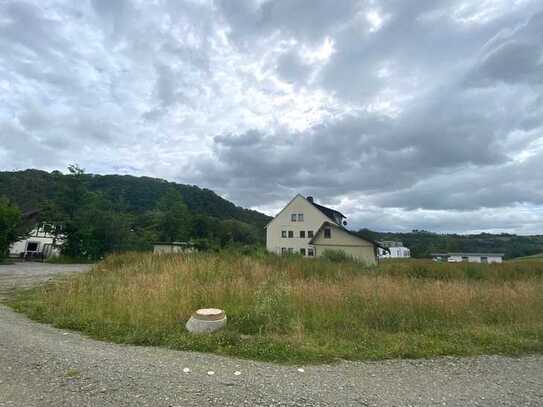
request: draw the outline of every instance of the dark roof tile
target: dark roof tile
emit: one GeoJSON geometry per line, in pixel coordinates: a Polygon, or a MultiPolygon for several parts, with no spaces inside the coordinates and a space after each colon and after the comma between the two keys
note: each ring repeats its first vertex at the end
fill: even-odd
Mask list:
{"type": "Polygon", "coordinates": [[[346,216],[341,213],[341,212],[315,203],[310,200],[307,201],[309,202],[326,216],[332,220],[333,220],[334,222],[337,217],[342,218],[346,218],[346,216]]]}

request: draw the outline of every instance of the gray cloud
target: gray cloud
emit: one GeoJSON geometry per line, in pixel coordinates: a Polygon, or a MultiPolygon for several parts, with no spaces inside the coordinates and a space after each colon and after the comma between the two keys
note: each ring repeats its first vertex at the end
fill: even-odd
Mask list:
{"type": "Polygon", "coordinates": [[[58,169],[76,161],[90,171],[104,173],[116,171],[161,177],[209,187],[239,203],[274,212],[295,193],[311,194],[350,215],[352,227],[403,230],[421,228],[462,232],[485,230],[535,233],[543,227],[543,186],[537,174],[543,171],[543,12],[539,1],[460,2],[452,0],[401,2],[390,0],[317,1],[227,0],[137,2],[132,0],[79,2],[26,0],[0,2],[0,168],[5,169],[28,167],[58,169]]]}
{"type": "Polygon", "coordinates": [[[478,80],[484,84],[491,84],[497,81],[509,83],[543,84],[543,11],[532,16],[527,23],[513,30],[507,29],[498,32],[485,46],[475,69],[473,80],[478,80]]]}
{"type": "Polygon", "coordinates": [[[257,2],[249,0],[243,0],[235,2],[225,0],[221,0],[216,2],[223,16],[232,29],[232,36],[236,39],[244,41],[248,39],[254,39],[258,37],[268,36],[280,31],[289,36],[293,36],[306,41],[319,41],[328,34],[331,29],[342,24],[347,20],[352,18],[358,9],[358,1],[344,1],[324,0],[312,2],[305,0],[294,0],[286,2],[280,1],[263,1],[257,2]]]}
{"type": "Polygon", "coordinates": [[[280,76],[287,81],[295,83],[304,83],[308,78],[312,70],[310,64],[304,62],[300,55],[295,51],[291,51],[285,53],[279,57],[278,62],[278,66],[277,71],[280,76]]]}

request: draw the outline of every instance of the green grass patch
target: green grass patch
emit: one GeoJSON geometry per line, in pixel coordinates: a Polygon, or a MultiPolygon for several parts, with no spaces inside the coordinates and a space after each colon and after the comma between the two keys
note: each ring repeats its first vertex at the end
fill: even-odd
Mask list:
{"type": "Polygon", "coordinates": [[[93,337],[120,343],[163,346],[175,349],[207,352],[275,362],[304,363],[331,361],[340,359],[367,360],[390,358],[413,358],[454,355],[504,354],[513,355],[543,351],[543,262],[491,264],[437,264],[430,261],[386,262],[377,267],[367,268],[352,262],[267,255],[243,256],[230,253],[156,256],[151,254],[130,253],[108,257],[87,273],[19,293],[10,302],[10,306],[36,320],[53,324],[59,328],[79,330],[93,337]],[[225,310],[228,317],[227,329],[214,335],[194,336],[185,332],[184,323],[195,309],[215,306],[225,310]]]}
{"type": "Polygon", "coordinates": [[[511,262],[528,261],[534,262],[532,261],[536,261],[543,262],[543,253],[539,253],[534,255],[521,257],[514,258],[510,260],[507,261],[511,262]]]}

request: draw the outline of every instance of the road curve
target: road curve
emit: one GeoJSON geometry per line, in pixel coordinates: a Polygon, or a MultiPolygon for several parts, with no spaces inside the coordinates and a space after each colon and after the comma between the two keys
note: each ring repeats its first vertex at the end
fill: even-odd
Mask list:
{"type": "MultiPolygon", "coordinates": [[[[378,362],[343,362],[330,365],[308,366],[284,366],[197,353],[174,351],[160,348],[119,345],[93,340],[76,333],[33,322],[0,304],[0,406],[276,406],[543,406],[543,356],[528,356],[517,358],[490,356],[471,358],[441,358],[429,360],[393,360],[378,362]]],[[[0,265],[0,284],[6,285],[7,273],[0,265]]]]}

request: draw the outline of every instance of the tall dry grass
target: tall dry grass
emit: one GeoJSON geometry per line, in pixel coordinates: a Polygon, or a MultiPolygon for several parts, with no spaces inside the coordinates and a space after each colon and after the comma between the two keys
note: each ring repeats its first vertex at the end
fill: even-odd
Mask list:
{"type": "Polygon", "coordinates": [[[506,353],[537,352],[543,350],[543,263],[532,263],[491,265],[437,264],[429,262],[387,263],[375,268],[363,268],[357,264],[272,256],[250,257],[229,253],[161,256],[134,253],[110,256],[88,273],[20,295],[12,305],[33,317],[62,327],[82,330],[96,337],[127,343],[164,345],[179,349],[210,351],[268,360],[287,361],[313,361],[339,358],[360,359],[395,357],[422,357],[448,354],[467,355],[486,353],[506,353]],[[191,336],[184,331],[183,324],[194,310],[203,307],[224,308],[229,318],[227,331],[214,336],[191,336]]]}

